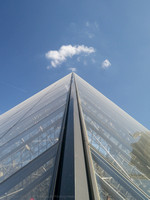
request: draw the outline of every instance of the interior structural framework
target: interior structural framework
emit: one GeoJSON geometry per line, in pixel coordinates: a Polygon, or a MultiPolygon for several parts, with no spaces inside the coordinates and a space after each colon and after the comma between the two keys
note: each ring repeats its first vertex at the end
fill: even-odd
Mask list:
{"type": "Polygon", "coordinates": [[[75,73],[71,73],[25,101],[0,116],[0,200],[45,200],[66,199],[70,200],[74,199],[79,200],[124,200],[122,199],[135,200],[150,199],[150,131],[143,126],[95,89],[75,73]]]}

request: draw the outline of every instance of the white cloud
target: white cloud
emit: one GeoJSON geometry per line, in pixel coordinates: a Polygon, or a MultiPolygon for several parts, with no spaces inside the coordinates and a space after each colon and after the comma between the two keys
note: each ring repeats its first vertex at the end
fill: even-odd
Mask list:
{"type": "Polygon", "coordinates": [[[103,61],[102,64],[102,68],[105,69],[109,68],[111,65],[110,61],[107,59],[103,61]]]}
{"type": "Polygon", "coordinates": [[[69,68],[67,69],[73,72],[76,72],[78,70],[75,68],[69,68]]]}
{"type": "Polygon", "coordinates": [[[78,45],[74,46],[70,45],[64,45],[62,46],[61,46],[59,50],[54,50],[48,51],[45,55],[47,59],[51,60],[51,64],[54,68],[66,61],[66,60],[68,57],[71,58],[75,55],[78,55],[82,53],[90,54],[96,51],[95,50],[93,47],[89,47],[82,45],[78,45]]]}

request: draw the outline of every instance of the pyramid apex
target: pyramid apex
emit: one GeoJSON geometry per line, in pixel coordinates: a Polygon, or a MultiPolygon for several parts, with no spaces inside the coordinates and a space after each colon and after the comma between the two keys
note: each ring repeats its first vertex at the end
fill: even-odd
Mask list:
{"type": "Polygon", "coordinates": [[[77,73],[73,72],[70,74],[74,77],[76,74],[77,73]]]}

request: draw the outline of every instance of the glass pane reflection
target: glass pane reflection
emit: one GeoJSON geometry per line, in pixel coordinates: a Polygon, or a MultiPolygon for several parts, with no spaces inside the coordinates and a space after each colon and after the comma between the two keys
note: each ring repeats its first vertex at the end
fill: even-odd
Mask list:
{"type": "MultiPolygon", "coordinates": [[[[80,99],[85,122],[89,141],[91,148],[95,149],[99,156],[108,162],[108,165],[113,167],[114,171],[118,172],[121,176],[126,178],[132,185],[146,197],[145,199],[150,198],[150,134],[149,130],[143,126],[122,110],[116,105],[82,79],[76,75],[76,81],[80,99]]],[[[98,180],[103,179],[103,185],[101,180],[98,184],[102,184],[99,186],[100,196],[106,196],[101,199],[106,199],[110,195],[112,199],[115,195],[115,199],[117,198],[114,191],[118,192],[121,197],[125,198],[123,194],[127,194],[128,190],[120,184],[118,186],[116,180],[113,180],[113,177],[106,173],[105,169],[102,169],[97,162],[93,160],[94,165],[95,169],[95,173],[98,180]],[[109,193],[114,194],[111,195],[109,193]]],[[[127,199],[134,199],[134,197],[130,192],[127,199]]]]}
{"type": "MultiPolygon", "coordinates": [[[[49,193],[51,178],[53,174],[53,169],[55,162],[55,158],[57,150],[62,123],[69,89],[70,85],[71,75],[71,74],[58,81],[20,104],[9,111],[0,116],[0,184],[0,188],[5,188],[0,191],[0,199],[7,200],[12,199],[16,200],[19,199],[26,200],[31,198],[40,200],[46,199],[49,193]],[[34,170],[37,165],[33,165],[34,162],[44,155],[43,153],[48,151],[55,146],[55,152],[51,158],[44,163],[38,169],[34,170]],[[18,175],[24,170],[28,168],[28,166],[33,166],[33,172],[28,171],[25,178],[24,178],[14,186],[10,186],[12,179],[18,175]],[[7,181],[10,187],[8,190],[4,186],[7,181]],[[5,192],[2,191],[6,190],[5,192]]],[[[51,155],[51,150],[48,154],[51,155]]],[[[18,178],[15,178],[16,181],[18,178]]]]}

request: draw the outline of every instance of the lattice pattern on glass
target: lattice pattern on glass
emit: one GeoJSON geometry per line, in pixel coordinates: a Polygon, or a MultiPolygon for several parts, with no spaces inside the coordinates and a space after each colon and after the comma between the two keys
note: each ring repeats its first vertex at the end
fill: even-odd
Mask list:
{"type": "Polygon", "coordinates": [[[51,181],[51,177],[52,178],[55,161],[56,154],[58,146],[57,144],[51,148],[50,148],[44,159],[45,160],[44,163],[42,157],[40,158],[35,159],[35,160],[28,164],[29,165],[28,170],[26,170],[26,166],[22,171],[23,175],[23,177],[21,176],[21,172],[19,172],[18,177],[20,174],[20,182],[19,180],[17,184],[15,184],[15,180],[13,186],[4,194],[0,196],[0,199],[5,200],[15,200],[20,199],[25,200],[33,198],[36,199],[41,200],[45,200],[48,198],[51,181]],[[34,165],[38,165],[35,169],[31,169],[34,165]],[[43,162],[41,165],[40,162],[43,162]]]}
{"type": "Polygon", "coordinates": [[[14,108],[0,116],[0,179],[0,183],[1,183],[8,178],[21,169],[48,149],[50,148],[58,142],[64,114],[70,85],[71,77],[71,73],[65,77],[57,82],[53,84],[14,108]]]}
{"type": "Polygon", "coordinates": [[[148,129],[147,129],[131,117],[108,99],[95,89],[79,77],[77,75],[75,76],[79,94],[80,100],[86,126],[89,142],[92,147],[97,150],[100,156],[107,160],[114,168],[126,177],[129,181],[137,186],[145,195],[150,196],[150,191],[149,187],[150,183],[150,144],[150,133],[148,129]]]}

